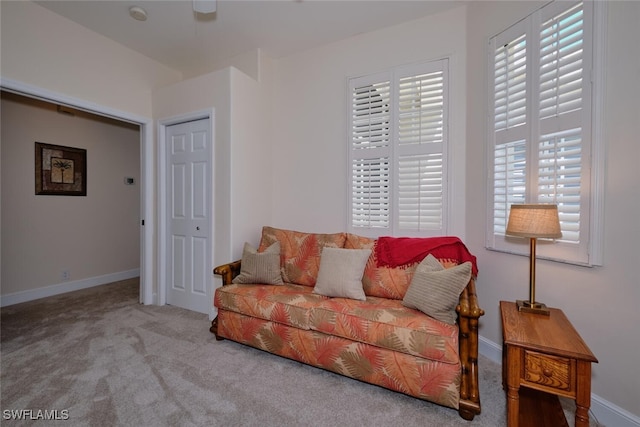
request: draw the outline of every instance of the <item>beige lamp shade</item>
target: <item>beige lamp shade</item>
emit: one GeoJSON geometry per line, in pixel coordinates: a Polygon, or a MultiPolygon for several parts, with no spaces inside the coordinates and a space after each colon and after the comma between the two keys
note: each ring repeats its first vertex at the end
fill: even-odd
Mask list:
{"type": "Polygon", "coordinates": [[[514,204],[511,207],[506,233],[508,235],[521,237],[538,238],[558,238],[562,237],[557,206],[554,204],[514,204]]]}

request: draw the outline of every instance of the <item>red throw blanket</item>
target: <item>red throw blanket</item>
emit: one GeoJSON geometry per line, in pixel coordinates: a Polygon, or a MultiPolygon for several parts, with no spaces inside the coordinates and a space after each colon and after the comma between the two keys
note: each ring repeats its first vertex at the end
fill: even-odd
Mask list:
{"type": "Polygon", "coordinates": [[[379,266],[396,267],[416,263],[421,261],[430,253],[435,257],[441,259],[451,259],[455,260],[460,264],[468,261],[472,263],[472,275],[477,276],[478,271],[476,257],[471,254],[459,238],[450,236],[426,238],[413,238],[403,237],[399,238],[391,237],[381,237],[377,239],[376,250],[377,262],[379,266]]]}

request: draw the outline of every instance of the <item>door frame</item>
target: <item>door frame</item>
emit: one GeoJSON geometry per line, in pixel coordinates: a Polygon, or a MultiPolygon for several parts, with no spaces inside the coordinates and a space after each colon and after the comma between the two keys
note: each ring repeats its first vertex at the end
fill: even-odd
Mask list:
{"type": "Polygon", "coordinates": [[[154,303],[153,292],[153,266],[154,196],[153,157],[153,145],[152,118],[140,116],[83,100],[17,81],[0,77],[0,89],[24,96],[89,112],[98,115],[134,124],[140,126],[140,175],[141,179],[140,190],[140,286],[139,299],[142,304],[149,305],[154,303]]]}
{"type": "MultiPolygon", "coordinates": [[[[209,205],[210,215],[210,248],[212,256],[209,262],[209,269],[212,273],[214,253],[215,219],[215,212],[213,208],[215,191],[215,127],[215,109],[211,108],[187,113],[158,120],[157,130],[158,148],[158,173],[157,177],[158,189],[157,205],[158,219],[158,252],[157,256],[158,274],[158,290],[157,305],[163,305],[167,304],[167,279],[164,267],[167,254],[167,247],[166,243],[168,222],[166,209],[167,197],[167,187],[166,183],[167,173],[166,127],[186,122],[205,119],[209,119],[209,130],[211,147],[209,160],[210,164],[210,201],[209,205]]],[[[209,314],[210,319],[213,314],[213,307],[209,314]]]]}

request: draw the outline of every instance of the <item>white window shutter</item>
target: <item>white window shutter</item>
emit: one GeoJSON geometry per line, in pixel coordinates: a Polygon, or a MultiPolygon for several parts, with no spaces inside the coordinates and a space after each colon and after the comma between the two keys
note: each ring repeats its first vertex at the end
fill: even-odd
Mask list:
{"type": "Polygon", "coordinates": [[[526,151],[527,153],[526,141],[522,140],[495,146],[494,160],[493,211],[493,233],[504,235],[506,228],[510,206],[515,203],[524,203],[526,199],[526,151]]]}
{"type": "Polygon", "coordinates": [[[558,12],[553,11],[548,19],[542,18],[539,30],[539,73],[538,82],[539,103],[538,118],[541,135],[538,142],[537,199],[539,203],[557,203],[563,235],[561,241],[577,246],[588,237],[588,229],[581,230],[581,224],[589,207],[581,198],[581,194],[585,187],[589,188],[589,167],[583,167],[584,154],[583,131],[582,115],[585,72],[583,68],[584,24],[583,3],[578,3],[572,7],[558,12]]]}
{"type": "Polygon", "coordinates": [[[352,208],[351,227],[374,228],[388,228],[390,213],[390,175],[388,158],[381,158],[377,159],[353,159],[352,164],[351,210],[352,208]]]}
{"type": "Polygon", "coordinates": [[[580,241],[582,165],[582,142],[580,129],[573,129],[565,132],[543,136],[539,144],[538,163],[538,203],[553,203],[558,205],[558,210],[563,235],[561,240],[578,244],[580,241]]]}
{"type": "Polygon", "coordinates": [[[390,81],[383,82],[352,88],[352,97],[351,113],[352,123],[351,134],[352,148],[356,150],[388,147],[390,142],[390,81]]]}
{"type": "Polygon", "coordinates": [[[397,163],[397,190],[398,228],[404,235],[411,232],[443,234],[445,226],[445,184],[444,145],[446,138],[446,60],[432,64],[433,70],[417,74],[407,71],[409,75],[401,75],[398,80],[397,130],[398,134],[397,163]]]}
{"type": "Polygon", "coordinates": [[[523,252],[522,248],[505,238],[506,223],[511,205],[515,203],[557,203],[563,236],[553,245],[542,245],[538,256],[574,263],[590,265],[598,261],[589,257],[592,243],[590,217],[594,208],[591,204],[592,162],[591,150],[594,110],[591,76],[593,64],[593,18],[593,4],[589,2],[567,2],[553,1],[507,30],[491,39],[489,56],[493,72],[489,106],[493,111],[490,123],[490,140],[493,146],[490,163],[492,169],[490,199],[488,248],[513,252],[523,252]]]}
{"type": "Polygon", "coordinates": [[[493,88],[492,95],[493,121],[492,126],[494,139],[493,166],[492,223],[491,228],[496,235],[504,235],[510,207],[514,203],[522,203],[526,200],[527,134],[528,114],[527,101],[527,47],[526,26],[521,23],[509,29],[500,39],[493,39],[493,88]]]}
{"type": "Polygon", "coordinates": [[[540,53],[539,88],[540,104],[539,118],[543,119],[559,115],[580,109],[582,105],[583,65],[582,59],[583,49],[583,9],[581,3],[568,10],[543,22],[540,29],[540,53]]]}
{"type": "Polygon", "coordinates": [[[388,72],[349,80],[350,96],[350,146],[349,155],[351,184],[349,217],[350,231],[367,235],[398,234],[405,236],[416,235],[441,235],[446,228],[447,212],[446,146],[447,140],[447,92],[448,61],[444,59],[426,63],[397,68],[388,72]]]}
{"type": "Polygon", "coordinates": [[[497,47],[495,51],[494,62],[494,127],[496,131],[509,129],[525,124],[527,111],[526,104],[526,88],[527,68],[526,58],[527,50],[525,33],[497,47]]]}
{"type": "Polygon", "coordinates": [[[426,231],[433,230],[441,230],[443,226],[443,174],[442,153],[401,157],[398,163],[398,212],[399,222],[398,226],[400,230],[426,231]]]}
{"type": "Polygon", "coordinates": [[[353,81],[350,87],[351,95],[351,147],[350,151],[351,167],[351,204],[350,225],[354,228],[372,229],[383,228],[388,229],[390,225],[390,183],[391,95],[391,80],[385,75],[361,81],[353,81]]]}
{"type": "Polygon", "coordinates": [[[438,143],[442,143],[444,138],[444,72],[440,70],[435,72],[401,78],[399,80],[398,103],[398,145],[438,143]]]}

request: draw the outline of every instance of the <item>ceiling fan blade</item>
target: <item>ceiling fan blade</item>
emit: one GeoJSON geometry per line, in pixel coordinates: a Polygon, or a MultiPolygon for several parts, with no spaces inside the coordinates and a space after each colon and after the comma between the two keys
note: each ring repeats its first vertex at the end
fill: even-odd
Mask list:
{"type": "Polygon", "coordinates": [[[211,13],[215,13],[217,6],[217,0],[193,0],[193,8],[194,12],[206,14],[211,13]]]}

